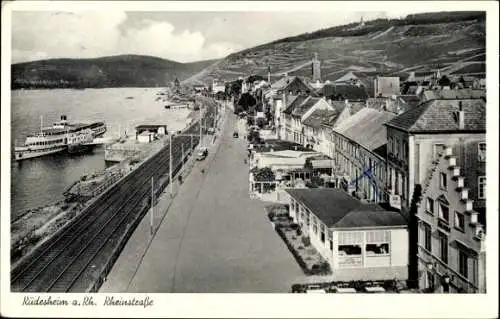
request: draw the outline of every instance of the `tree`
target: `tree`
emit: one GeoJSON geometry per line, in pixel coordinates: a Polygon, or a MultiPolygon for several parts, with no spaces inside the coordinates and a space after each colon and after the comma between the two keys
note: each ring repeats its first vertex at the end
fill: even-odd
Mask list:
{"type": "Polygon", "coordinates": [[[255,181],[274,181],[275,179],[275,175],[271,168],[267,167],[262,167],[264,168],[259,169],[258,168],[254,174],[254,177],[255,181]]]}
{"type": "Polygon", "coordinates": [[[244,110],[248,112],[250,108],[256,105],[256,101],[254,97],[251,94],[247,93],[243,93],[240,97],[237,104],[243,107],[244,110]]]}

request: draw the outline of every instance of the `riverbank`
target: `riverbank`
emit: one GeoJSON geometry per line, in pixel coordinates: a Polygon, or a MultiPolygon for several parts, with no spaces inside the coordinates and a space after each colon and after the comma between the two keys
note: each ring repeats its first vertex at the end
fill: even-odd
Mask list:
{"type": "MultiPolygon", "coordinates": [[[[11,220],[11,263],[14,264],[21,258],[31,252],[48,239],[56,232],[67,224],[73,219],[78,216],[91,201],[115,183],[126,174],[132,170],[140,163],[164,146],[167,141],[166,139],[157,143],[138,158],[134,159],[127,163],[118,163],[101,171],[96,171],[85,174],[78,180],[71,185],[64,193],[64,199],[52,204],[28,210],[19,214],[11,220]],[[116,170],[118,166],[124,166],[118,170],[121,172],[117,178],[116,170]]],[[[199,111],[187,110],[180,110],[168,112],[185,120],[169,126],[169,131],[176,132],[183,129],[199,118],[199,111]]]]}

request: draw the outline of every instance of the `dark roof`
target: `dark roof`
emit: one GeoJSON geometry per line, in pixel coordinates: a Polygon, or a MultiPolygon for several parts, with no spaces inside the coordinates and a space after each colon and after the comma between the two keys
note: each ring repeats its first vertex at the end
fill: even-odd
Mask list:
{"type": "Polygon", "coordinates": [[[167,127],[167,125],[165,124],[144,124],[136,126],[136,129],[157,129],[161,127],[167,127]]]}
{"type": "Polygon", "coordinates": [[[310,109],[321,99],[316,97],[310,97],[310,96],[305,100],[301,104],[296,106],[291,113],[292,116],[297,117],[301,117],[310,109]]]}
{"type": "Polygon", "coordinates": [[[486,97],[486,92],[484,89],[480,89],[464,88],[466,89],[450,90],[425,90],[422,94],[423,100],[442,99],[477,99],[486,97]]]}
{"type": "Polygon", "coordinates": [[[388,121],[394,118],[396,114],[390,112],[377,110],[370,108],[364,108],[354,115],[353,115],[345,120],[337,127],[333,130],[352,140],[371,151],[375,150],[387,143],[387,130],[384,124],[388,121]]]}
{"type": "Polygon", "coordinates": [[[388,121],[386,125],[410,132],[447,131],[460,131],[456,113],[459,111],[459,103],[462,103],[464,114],[464,130],[482,131],[486,131],[485,102],[481,99],[472,99],[450,100],[433,100],[427,101],[388,121]]]}
{"type": "Polygon", "coordinates": [[[285,189],[291,196],[305,206],[325,224],[329,228],[375,227],[388,226],[406,226],[408,222],[398,213],[385,210],[380,206],[376,204],[365,204],[351,196],[344,191],[339,189],[327,188],[317,188],[315,189],[285,189]]]}
{"type": "Polygon", "coordinates": [[[361,209],[357,210],[351,212],[335,224],[335,228],[343,228],[366,227],[401,226],[409,224],[406,219],[400,214],[396,212],[392,211],[388,211],[384,209],[380,206],[371,204],[372,208],[366,207],[361,207],[361,209]]]}
{"type": "Polygon", "coordinates": [[[345,84],[340,85],[330,84],[326,84],[323,88],[323,95],[327,97],[341,97],[344,101],[345,99],[352,100],[366,100],[369,96],[365,87],[364,86],[360,86],[345,84]]]}
{"type": "Polygon", "coordinates": [[[287,104],[285,110],[282,112],[286,114],[291,114],[292,112],[295,108],[306,100],[308,96],[304,95],[295,95],[297,96],[289,95],[291,96],[287,96],[287,104]]]}
{"type": "Polygon", "coordinates": [[[303,121],[303,124],[312,127],[319,128],[325,119],[330,119],[333,117],[337,117],[340,113],[334,110],[323,109],[319,109],[314,111],[303,121]]]}

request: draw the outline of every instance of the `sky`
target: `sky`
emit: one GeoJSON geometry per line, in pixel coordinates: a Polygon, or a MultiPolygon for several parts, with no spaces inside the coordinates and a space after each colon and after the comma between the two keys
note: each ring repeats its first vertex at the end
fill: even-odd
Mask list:
{"type": "Polygon", "coordinates": [[[414,11],[396,10],[361,12],[350,11],[312,11],[306,12],[288,11],[259,11],[225,11],[221,12],[195,11],[174,12],[158,11],[120,11],[116,10],[100,11],[12,11],[12,62],[16,63],[51,58],[88,58],[124,54],[138,54],[155,56],[180,62],[189,62],[222,58],[231,53],[282,38],[333,26],[359,21],[362,17],[366,20],[384,17],[390,18],[406,16],[414,11]]]}

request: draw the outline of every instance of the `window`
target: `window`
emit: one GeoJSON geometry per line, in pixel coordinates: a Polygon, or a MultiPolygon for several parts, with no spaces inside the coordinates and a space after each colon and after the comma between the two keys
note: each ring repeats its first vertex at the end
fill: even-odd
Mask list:
{"type": "Polygon", "coordinates": [[[427,224],[423,223],[422,225],[424,237],[423,239],[424,245],[424,247],[427,251],[432,252],[431,233],[431,227],[427,224]]]}
{"type": "Polygon", "coordinates": [[[439,258],[445,263],[448,263],[448,237],[444,234],[440,232],[439,233],[440,252],[440,254],[439,258]]]}
{"type": "Polygon", "coordinates": [[[402,149],[403,155],[403,159],[406,159],[408,156],[408,143],[405,141],[402,142],[403,147],[403,151],[402,149]]]}
{"type": "Polygon", "coordinates": [[[427,196],[426,205],[426,212],[432,215],[434,215],[434,200],[428,197],[427,196]]]}
{"type": "Polygon", "coordinates": [[[486,182],[486,178],[485,176],[482,176],[478,177],[478,198],[481,199],[485,199],[486,193],[485,195],[486,182]]]}
{"type": "Polygon", "coordinates": [[[444,151],[445,147],[445,145],[443,144],[435,144],[434,147],[434,159],[436,159],[440,154],[441,153],[444,151]]]}
{"type": "Polygon", "coordinates": [[[388,255],[390,252],[390,231],[367,231],[366,234],[366,248],[365,246],[367,256],[374,255],[388,255]]]}
{"type": "Polygon", "coordinates": [[[321,234],[320,237],[322,242],[325,243],[325,232],[322,226],[321,230],[321,234]]]}
{"type": "Polygon", "coordinates": [[[361,245],[339,245],[338,247],[339,255],[361,255],[361,245]]]}
{"type": "Polygon", "coordinates": [[[388,243],[384,243],[382,244],[367,244],[366,247],[366,254],[369,255],[388,255],[389,253],[389,245],[388,243]]]}
{"type": "Polygon", "coordinates": [[[478,161],[483,162],[487,161],[486,160],[486,143],[479,143],[478,146],[478,161]]]}
{"type": "Polygon", "coordinates": [[[444,190],[448,189],[447,188],[447,174],[442,172],[440,174],[440,188],[444,190]]]}
{"type": "Polygon", "coordinates": [[[395,153],[398,158],[399,156],[399,150],[400,152],[399,147],[399,140],[396,139],[395,142],[395,148],[394,153],[395,153]]]}
{"type": "Polygon", "coordinates": [[[462,213],[455,211],[454,218],[454,224],[455,228],[463,232],[464,232],[465,224],[465,217],[462,213]]]}
{"type": "Polygon", "coordinates": [[[468,257],[466,253],[460,250],[459,251],[459,273],[466,278],[468,278],[468,257]]]}
{"type": "Polygon", "coordinates": [[[447,223],[449,223],[449,207],[441,203],[439,203],[439,218],[447,223]]]}
{"type": "Polygon", "coordinates": [[[393,144],[393,139],[391,138],[389,138],[389,151],[390,153],[394,153],[393,144]]]}

